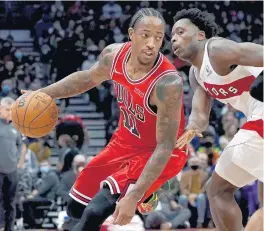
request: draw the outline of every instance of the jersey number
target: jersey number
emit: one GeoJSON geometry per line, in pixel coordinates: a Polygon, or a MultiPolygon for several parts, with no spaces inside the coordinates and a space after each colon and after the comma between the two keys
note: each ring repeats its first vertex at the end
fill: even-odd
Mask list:
{"type": "Polygon", "coordinates": [[[122,112],[124,116],[124,126],[129,130],[131,134],[137,136],[139,139],[140,137],[140,135],[137,128],[136,124],[136,120],[134,116],[134,115],[131,114],[127,112],[124,108],[120,108],[120,109],[122,112]]]}

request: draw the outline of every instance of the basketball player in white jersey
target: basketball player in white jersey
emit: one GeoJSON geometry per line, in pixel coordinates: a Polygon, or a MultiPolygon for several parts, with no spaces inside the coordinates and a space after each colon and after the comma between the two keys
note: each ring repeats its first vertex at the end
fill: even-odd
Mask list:
{"type": "MultiPolygon", "coordinates": [[[[263,70],[263,46],[252,43],[237,43],[227,39],[216,37],[217,33],[217,26],[211,15],[198,9],[190,9],[178,12],[174,18],[175,22],[172,31],[172,38],[171,40],[174,53],[181,59],[189,62],[192,64],[189,75],[190,84],[194,91],[192,103],[192,110],[186,130],[186,131],[178,141],[176,146],[181,147],[192,140],[193,137],[203,131],[208,126],[209,116],[211,108],[211,98],[214,98],[224,103],[232,106],[236,109],[244,113],[247,118],[247,122],[243,125],[223,152],[207,185],[207,193],[209,198],[212,215],[218,231],[243,231],[242,214],[234,198],[234,194],[237,189],[246,185],[256,180],[263,182],[263,146],[264,142],[263,131],[263,102],[258,101],[250,95],[250,87],[254,80],[263,70]]],[[[263,218],[261,219],[255,219],[252,223],[254,231],[262,230],[263,218]]],[[[263,214],[263,209],[259,209],[258,214],[263,214]]],[[[263,190],[263,184],[262,182],[259,188],[263,190]]]]}

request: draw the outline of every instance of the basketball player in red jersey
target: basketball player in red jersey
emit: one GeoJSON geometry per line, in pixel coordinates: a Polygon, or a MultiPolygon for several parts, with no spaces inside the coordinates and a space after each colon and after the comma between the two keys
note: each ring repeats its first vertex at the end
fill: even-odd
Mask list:
{"type": "Polygon", "coordinates": [[[159,12],[151,8],[145,8],[138,11],[133,17],[128,31],[131,42],[123,44],[113,44],[105,48],[100,56],[99,61],[87,71],[82,71],[71,74],[62,80],[40,90],[55,99],[70,97],[86,91],[100,84],[106,80],[112,80],[114,84],[120,109],[120,118],[119,125],[110,142],[87,166],[80,174],[71,190],[68,205],[68,214],[75,218],[82,218],[73,231],[87,230],[92,231],[99,231],[102,224],[107,217],[113,213],[118,202],[118,212],[115,223],[122,225],[129,223],[137,208],[168,180],[177,175],[186,163],[187,156],[184,150],[174,149],[177,134],[181,135],[184,128],[184,115],[182,101],[182,80],[173,66],[166,57],[159,53],[163,41],[165,30],[165,21],[159,12]]]}
{"type": "MultiPolygon", "coordinates": [[[[250,95],[250,86],[255,79],[263,70],[263,46],[252,43],[237,43],[230,40],[217,37],[217,25],[213,20],[211,15],[198,9],[191,9],[178,12],[175,17],[175,23],[172,30],[172,38],[171,40],[174,53],[181,59],[189,62],[192,64],[189,75],[189,79],[194,92],[192,104],[192,110],[186,130],[182,137],[178,139],[176,147],[181,147],[191,141],[195,134],[199,134],[207,127],[211,108],[211,98],[214,98],[239,110],[245,114],[247,121],[241,128],[223,152],[216,166],[215,171],[212,176],[207,185],[207,193],[209,198],[212,215],[218,231],[243,231],[241,212],[234,198],[234,194],[237,189],[246,185],[258,179],[263,182],[263,146],[264,142],[263,127],[263,102],[258,101],[250,95]]],[[[262,214],[262,218],[255,222],[253,231],[262,230],[263,222],[263,207],[257,213],[262,214]]],[[[259,188],[263,191],[263,183],[260,183],[259,188]]],[[[261,200],[263,193],[260,193],[261,200]]]]}

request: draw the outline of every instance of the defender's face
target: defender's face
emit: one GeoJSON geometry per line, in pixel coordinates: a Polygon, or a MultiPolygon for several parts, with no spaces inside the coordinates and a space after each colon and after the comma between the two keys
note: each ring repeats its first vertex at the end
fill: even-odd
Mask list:
{"type": "Polygon", "coordinates": [[[171,38],[172,47],[174,54],[183,60],[187,60],[191,58],[193,54],[197,49],[198,42],[200,38],[201,34],[199,34],[199,29],[188,19],[181,19],[175,23],[172,29],[171,38]]]}
{"type": "Polygon", "coordinates": [[[132,44],[132,48],[135,53],[138,57],[139,62],[143,64],[144,65],[150,64],[150,63],[155,61],[157,57],[163,41],[165,31],[165,27],[164,22],[160,19],[156,17],[151,16],[147,16],[140,19],[140,21],[136,23],[135,28],[129,28],[129,34],[132,44]]]}

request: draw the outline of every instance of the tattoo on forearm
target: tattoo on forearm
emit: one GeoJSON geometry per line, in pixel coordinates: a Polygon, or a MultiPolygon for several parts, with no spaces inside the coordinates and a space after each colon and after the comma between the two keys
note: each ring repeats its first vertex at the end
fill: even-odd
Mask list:
{"type": "Polygon", "coordinates": [[[158,107],[157,123],[156,132],[157,146],[154,152],[147,163],[140,177],[137,182],[132,194],[135,193],[136,196],[141,197],[160,175],[165,167],[171,156],[172,151],[175,145],[177,135],[181,117],[181,107],[182,85],[181,78],[176,74],[172,74],[162,78],[157,84],[156,89],[156,93],[157,97],[161,103],[158,107]]]}
{"type": "Polygon", "coordinates": [[[40,90],[42,91],[49,95],[53,98],[61,98],[70,97],[83,92],[96,86],[96,83],[93,82],[91,76],[84,76],[85,74],[80,72],[76,72],[66,77],[60,81],[40,90]]]}

